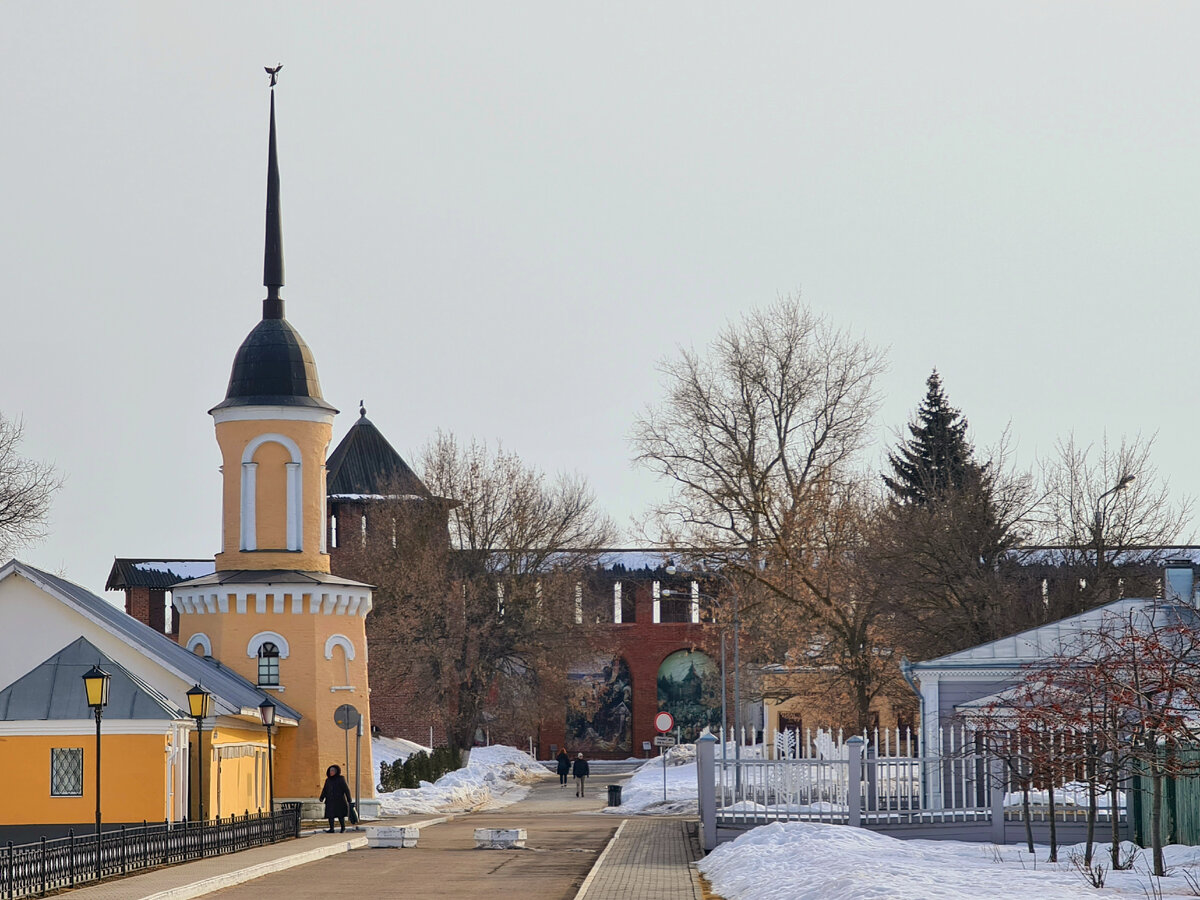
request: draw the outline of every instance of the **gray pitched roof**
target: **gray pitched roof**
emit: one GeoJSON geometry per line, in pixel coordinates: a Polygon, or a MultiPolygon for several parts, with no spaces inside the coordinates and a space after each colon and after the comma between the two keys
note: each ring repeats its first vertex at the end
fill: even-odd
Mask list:
{"type": "MultiPolygon", "coordinates": [[[[182,647],[169,638],[80,586],[13,559],[0,570],[0,581],[12,574],[18,574],[38,585],[131,646],[175,673],[184,680],[200,684],[213,694],[213,709],[216,714],[256,714],[257,707],[268,695],[260,690],[250,681],[211,658],[198,656],[182,647]]],[[[280,701],[276,696],[270,696],[277,708],[277,716],[299,721],[300,714],[280,701]]]]}
{"type": "Polygon", "coordinates": [[[80,637],[4,689],[0,693],[0,721],[57,720],[90,719],[93,714],[85,696],[83,676],[95,664],[110,674],[108,706],[103,711],[108,718],[173,720],[188,718],[188,714],[152,687],[104,654],[84,637],[80,637]]]}
{"type": "Polygon", "coordinates": [[[1068,650],[1081,634],[1093,631],[1107,621],[1130,618],[1136,628],[1185,623],[1200,629],[1200,612],[1188,604],[1156,598],[1125,598],[1084,612],[1003,638],[927,661],[906,664],[906,670],[919,676],[921,672],[966,668],[995,668],[1006,669],[1023,666],[1068,650]]]}

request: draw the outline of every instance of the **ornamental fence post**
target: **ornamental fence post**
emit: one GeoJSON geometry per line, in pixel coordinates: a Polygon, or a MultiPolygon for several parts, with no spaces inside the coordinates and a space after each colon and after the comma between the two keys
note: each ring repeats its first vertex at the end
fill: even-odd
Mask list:
{"type": "Polygon", "coordinates": [[[1005,843],[1005,809],[1004,805],[1005,791],[1007,781],[1005,764],[1003,760],[993,757],[989,762],[991,794],[991,839],[994,844],[1001,845],[1005,843]]]}
{"type": "Polygon", "coordinates": [[[697,767],[699,810],[701,822],[703,850],[708,853],[717,846],[715,771],[715,752],[716,738],[708,733],[697,740],[697,767]]]}
{"type": "Polygon", "coordinates": [[[855,734],[844,743],[848,749],[848,781],[847,786],[848,824],[853,827],[861,827],[862,821],[862,794],[861,790],[863,762],[863,746],[864,742],[861,736],[855,734]]]}

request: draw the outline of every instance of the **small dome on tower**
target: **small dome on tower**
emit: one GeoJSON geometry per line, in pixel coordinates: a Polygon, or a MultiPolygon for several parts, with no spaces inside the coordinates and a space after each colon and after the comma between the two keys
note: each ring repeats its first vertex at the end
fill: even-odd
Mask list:
{"type": "Polygon", "coordinates": [[[243,342],[236,353],[225,400],[214,409],[252,405],[303,406],[333,409],[323,398],[312,352],[296,329],[284,318],[267,318],[259,322],[243,342]]]}

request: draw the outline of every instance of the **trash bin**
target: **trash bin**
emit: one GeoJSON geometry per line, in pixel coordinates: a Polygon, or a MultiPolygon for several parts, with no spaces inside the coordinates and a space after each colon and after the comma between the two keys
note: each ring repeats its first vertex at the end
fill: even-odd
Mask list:
{"type": "Polygon", "coordinates": [[[607,789],[608,791],[608,806],[613,807],[620,806],[621,804],[622,785],[609,785],[607,789]]]}

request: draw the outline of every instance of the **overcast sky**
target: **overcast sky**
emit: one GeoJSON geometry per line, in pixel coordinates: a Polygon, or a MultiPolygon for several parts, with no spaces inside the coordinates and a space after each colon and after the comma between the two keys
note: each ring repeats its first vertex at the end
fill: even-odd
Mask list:
{"type": "Polygon", "coordinates": [[[502,443],[542,469],[583,472],[612,516],[624,524],[664,488],[628,462],[631,419],[661,392],[655,363],[682,344],[704,345],[731,316],[790,293],[889,351],[879,435],[885,444],[918,404],[934,365],[983,446],[1009,423],[1027,463],[1072,429],[1080,440],[1159,432],[1156,460],[1177,493],[1200,493],[1192,396],[1200,291],[1199,5],[1179,3],[793,3],[196,3],[6,3],[0,40],[0,295],[3,299],[0,412],[25,419],[27,453],[54,461],[68,480],[55,502],[51,536],[22,557],[99,590],[115,556],[210,556],[219,549],[219,458],[208,409],[223,397],[235,349],[260,317],[268,94],[263,65],[284,62],[277,98],[288,315],[315,353],[325,397],[341,409],[334,441],[355,421],[357,402],[410,460],[438,428],[502,443]]]}

